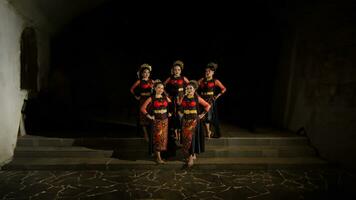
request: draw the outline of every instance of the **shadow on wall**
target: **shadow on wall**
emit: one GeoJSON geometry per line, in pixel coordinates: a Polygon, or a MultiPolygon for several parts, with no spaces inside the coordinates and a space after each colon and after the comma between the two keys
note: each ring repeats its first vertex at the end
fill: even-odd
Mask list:
{"type": "Polygon", "coordinates": [[[46,92],[40,92],[38,97],[27,100],[23,112],[25,116],[25,122],[26,132],[31,135],[38,135],[50,137],[128,137],[137,137],[136,126],[133,124],[124,123],[119,121],[109,121],[93,118],[86,111],[73,108],[71,104],[67,104],[59,101],[52,93],[46,92]]]}
{"type": "Polygon", "coordinates": [[[92,91],[83,96],[81,92],[78,97],[77,85],[73,82],[73,78],[69,75],[65,68],[59,66],[55,66],[50,69],[48,88],[42,90],[26,101],[23,110],[25,117],[25,122],[26,132],[33,135],[40,135],[58,137],[100,136],[117,137],[132,137],[136,136],[136,128],[135,123],[129,123],[123,119],[129,118],[126,114],[130,110],[120,112],[116,110],[107,102],[99,96],[95,96],[92,91]]]}

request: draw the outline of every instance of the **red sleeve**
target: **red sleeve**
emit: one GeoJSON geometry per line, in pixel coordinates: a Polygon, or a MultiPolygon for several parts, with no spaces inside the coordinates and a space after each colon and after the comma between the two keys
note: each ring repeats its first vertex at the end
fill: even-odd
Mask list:
{"type": "Polygon", "coordinates": [[[183,77],[185,83],[188,84],[189,82],[189,80],[185,77],[183,77]]]}
{"type": "Polygon", "coordinates": [[[204,108],[205,111],[208,112],[210,108],[211,107],[209,103],[208,103],[203,99],[199,96],[198,95],[198,100],[199,104],[201,104],[204,108]]]}
{"type": "Polygon", "coordinates": [[[182,101],[184,97],[179,98],[178,96],[176,103],[179,105],[181,105],[182,101]]]}
{"type": "Polygon", "coordinates": [[[136,87],[140,84],[140,80],[137,80],[132,86],[130,89],[130,92],[134,95],[135,95],[134,91],[136,87]]]}
{"type": "Polygon", "coordinates": [[[146,115],[148,112],[147,113],[147,108],[148,104],[150,104],[152,100],[152,99],[150,96],[142,105],[140,109],[141,112],[146,115]]]}
{"type": "Polygon", "coordinates": [[[150,83],[151,87],[153,87],[154,83],[154,82],[151,78],[150,83]]]}
{"type": "Polygon", "coordinates": [[[168,78],[164,81],[164,85],[165,85],[170,81],[170,77],[168,78]]]}
{"type": "Polygon", "coordinates": [[[221,93],[225,93],[226,92],[226,88],[220,81],[216,79],[215,81],[215,85],[216,85],[221,89],[221,93]]]}
{"type": "Polygon", "coordinates": [[[198,80],[198,88],[201,87],[201,86],[203,79],[204,78],[202,78],[198,80]]]}
{"type": "Polygon", "coordinates": [[[198,84],[200,85],[203,80],[203,78],[202,78],[198,80],[198,84]]]}

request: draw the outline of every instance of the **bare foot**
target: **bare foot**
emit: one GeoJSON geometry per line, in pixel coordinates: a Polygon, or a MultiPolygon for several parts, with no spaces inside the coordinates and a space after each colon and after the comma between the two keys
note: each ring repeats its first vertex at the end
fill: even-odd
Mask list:
{"type": "Polygon", "coordinates": [[[162,159],[158,159],[156,160],[157,164],[165,164],[165,160],[164,162],[162,159]]]}
{"type": "Polygon", "coordinates": [[[209,130],[207,134],[208,139],[210,139],[212,134],[211,130],[210,132],[209,130]]]}
{"type": "Polygon", "coordinates": [[[149,142],[149,140],[148,136],[145,135],[144,138],[145,141],[148,142],[149,142]]]}
{"type": "Polygon", "coordinates": [[[194,163],[193,160],[192,156],[191,159],[190,157],[187,163],[187,167],[192,167],[194,163]]]}
{"type": "Polygon", "coordinates": [[[178,141],[180,140],[175,140],[175,144],[177,148],[181,148],[183,145],[178,141]]]}

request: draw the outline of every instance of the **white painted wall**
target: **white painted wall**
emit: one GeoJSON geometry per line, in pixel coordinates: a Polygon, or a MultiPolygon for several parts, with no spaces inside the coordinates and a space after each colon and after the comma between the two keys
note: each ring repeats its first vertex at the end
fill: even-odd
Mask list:
{"type": "Polygon", "coordinates": [[[23,25],[23,21],[14,11],[6,1],[0,1],[0,92],[0,143],[0,163],[3,163],[9,160],[13,154],[13,150],[15,146],[16,142],[21,112],[21,108],[26,92],[20,90],[20,38],[23,25]]]}
{"type": "Polygon", "coordinates": [[[28,92],[20,89],[20,48],[22,31],[27,27],[35,28],[38,53],[38,91],[47,88],[50,58],[50,34],[53,34],[74,17],[90,9],[103,3],[108,0],[75,1],[67,0],[56,1],[44,0],[0,0],[0,167],[11,159],[13,155],[13,151],[16,145],[17,138],[20,122],[22,106],[28,92]]]}
{"type": "MultiPolygon", "coordinates": [[[[26,15],[15,9],[13,7],[7,0],[0,0],[0,166],[9,161],[13,155],[13,151],[16,145],[21,115],[21,108],[28,92],[20,89],[20,51],[21,35],[24,28],[30,25],[35,27],[37,33],[39,66],[39,77],[40,87],[44,87],[47,75],[49,62],[49,37],[46,31],[38,31],[41,30],[45,30],[45,28],[37,26],[35,21],[40,21],[37,16],[26,15]]],[[[29,10],[33,10],[30,7],[29,10]]]]}

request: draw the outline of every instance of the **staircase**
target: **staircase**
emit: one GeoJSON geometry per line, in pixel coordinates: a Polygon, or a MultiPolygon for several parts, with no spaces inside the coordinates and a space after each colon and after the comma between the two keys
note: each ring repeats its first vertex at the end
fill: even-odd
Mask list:
{"type": "MultiPolygon", "coordinates": [[[[104,170],[127,169],[159,169],[163,168],[176,169],[180,169],[183,165],[181,151],[177,150],[177,156],[163,165],[157,165],[152,157],[147,154],[147,143],[140,138],[51,138],[36,136],[26,136],[18,138],[13,160],[1,169],[12,170],[104,170]]],[[[318,157],[315,150],[310,146],[307,138],[296,136],[280,137],[262,136],[256,137],[232,137],[206,140],[206,152],[200,154],[195,162],[194,168],[199,169],[261,169],[294,168],[319,168],[324,166],[328,163],[318,157]]]]}

